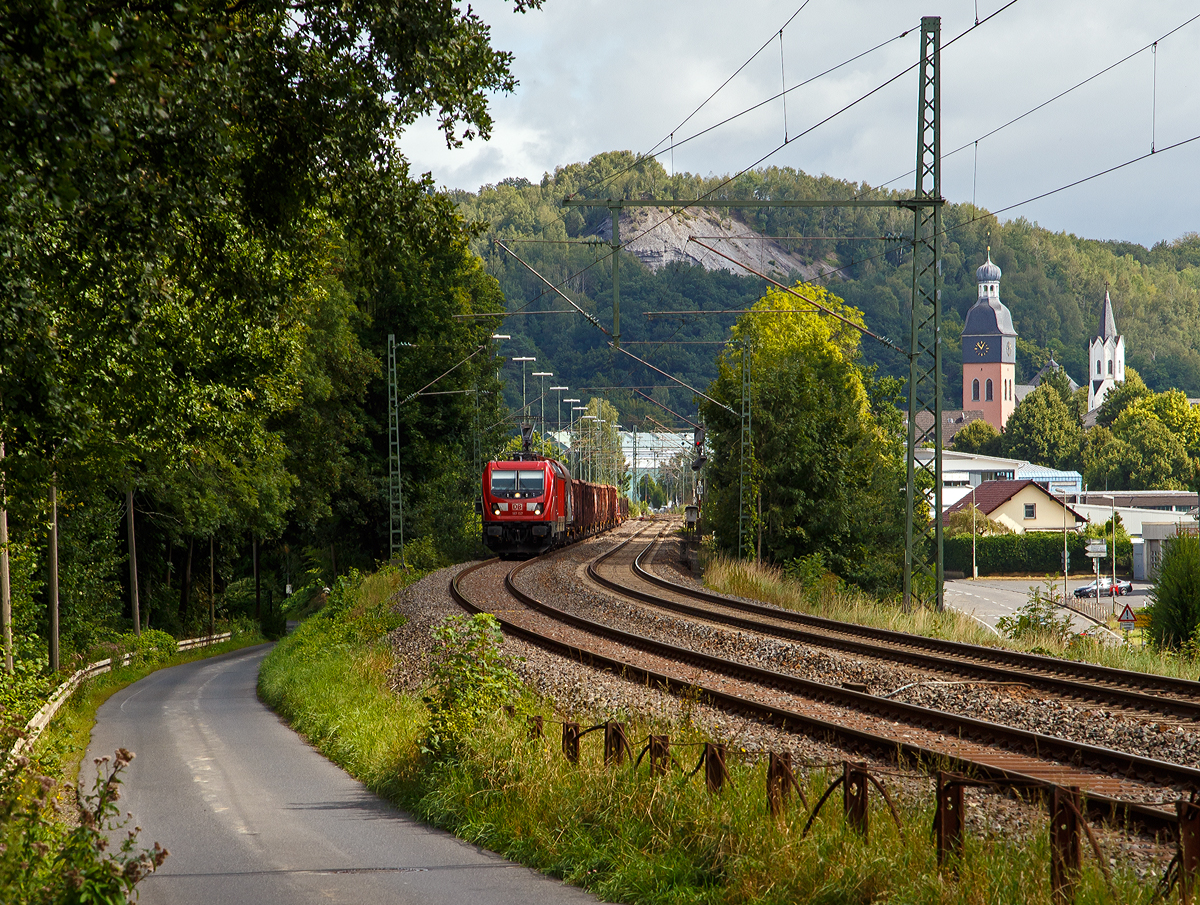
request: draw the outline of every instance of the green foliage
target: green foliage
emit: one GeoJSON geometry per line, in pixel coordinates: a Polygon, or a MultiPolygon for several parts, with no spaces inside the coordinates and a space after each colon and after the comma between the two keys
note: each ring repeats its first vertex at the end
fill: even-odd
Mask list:
{"type": "Polygon", "coordinates": [[[54,903],[93,903],[97,905],[122,905],[132,900],[137,884],[161,865],[169,853],[157,843],[148,851],[137,846],[138,829],[127,831],[115,851],[110,850],[108,835],[124,826],[118,802],[120,775],[134,755],[119,748],[109,769],[107,757],[97,760],[98,774],[93,791],[82,803],[78,825],[72,826],[59,816],[59,787],[53,779],[30,772],[28,757],[13,758],[0,776],[0,898],[11,905],[50,905],[54,903]]]}
{"type": "MultiPolygon", "coordinates": [[[[1028,575],[1051,574],[1062,570],[1063,539],[1061,535],[1047,532],[1024,532],[975,538],[975,555],[980,575],[1000,575],[1007,574],[1028,575]]],[[[971,574],[972,562],[972,536],[968,533],[944,537],[944,563],[946,569],[971,574]]],[[[1091,564],[1085,555],[1086,540],[1082,534],[1068,533],[1067,544],[1073,570],[1091,564]]]]}
{"type": "Polygon", "coordinates": [[[14,725],[24,725],[40,708],[50,696],[57,684],[55,678],[48,673],[48,659],[44,645],[38,638],[16,633],[14,637],[14,672],[10,675],[5,675],[0,683],[0,727],[10,722],[14,725]]]}
{"type": "Polygon", "coordinates": [[[1088,446],[1084,470],[1085,479],[1092,486],[1113,489],[1184,489],[1192,486],[1196,472],[1196,461],[1189,458],[1184,442],[1159,418],[1150,405],[1142,405],[1147,396],[1125,407],[1112,424],[1111,433],[1100,426],[1092,431],[1098,435],[1088,446]]]}
{"type": "Polygon", "coordinates": [[[431,692],[424,700],[430,711],[429,727],[423,750],[436,758],[455,758],[470,746],[483,721],[514,698],[519,681],[502,651],[503,637],[496,619],[491,614],[484,613],[471,616],[453,616],[443,619],[432,631],[434,645],[430,655],[431,692]]]}
{"type": "Polygon", "coordinates": [[[1044,590],[1035,586],[1030,586],[1027,603],[1012,616],[999,617],[997,627],[1002,634],[1010,639],[1038,644],[1046,642],[1052,645],[1063,646],[1073,634],[1070,613],[1062,613],[1063,596],[1056,582],[1049,576],[1045,582],[1044,590]]]}
{"type": "Polygon", "coordinates": [[[952,443],[953,449],[961,452],[998,457],[1003,455],[1003,439],[1001,434],[989,421],[978,419],[969,423],[955,434],[952,443]]]}
{"type": "Polygon", "coordinates": [[[1081,439],[1078,423],[1060,394],[1051,383],[1043,383],[1018,404],[1006,423],[1003,438],[1003,446],[1006,456],[1027,460],[1035,464],[1053,468],[1068,469],[1073,468],[1078,459],[1081,439]]]}
{"type": "Polygon", "coordinates": [[[638,493],[640,497],[647,505],[656,509],[663,507],[668,501],[668,496],[666,490],[652,474],[645,473],[638,478],[638,493]]]}
{"type": "Polygon", "coordinates": [[[145,629],[140,636],[129,633],[119,636],[113,646],[121,652],[117,654],[128,653],[132,655],[130,665],[136,667],[146,666],[153,667],[167,662],[178,653],[178,641],[168,633],[154,629],[145,629]]]}
{"type": "Polygon", "coordinates": [[[1125,380],[1111,389],[1105,396],[1097,414],[1097,424],[1104,427],[1110,427],[1124,410],[1139,399],[1149,396],[1151,392],[1136,370],[1127,365],[1125,369],[1125,380]]]}
{"type": "Polygon", "coordinates": [[[972,505],[968,505],[962,509],[956,511],[947,518],[944,528],[944,536],[948,538],[965,534],[969,536],[973,534],[981,537],[1010,534],[1012,530],[1002,523],[991,519],[985,514],[972,505]]]}
{"type": "Polygon", "coordinates": [[[1195,534],[1183,533],[1164,540],[1162,557],[1147,609],[1150,617],[1149,633],[1159,647],[1175,649],[1200,639],[1200,545],[1200,541],[1195,534]]]}
{"type": "Polygon", "coordinates": [[[789,581],[797,583],[803,590],[809,603],[814,603],[820,594],[828,574],[825,558],[822,552],[818,551],[805,557],[794,559],[784,564],[784,575],[789,581]]]}
{"type": "MultiPolygon", "coordinates": [[[[142,609],[159,625],[187,632],[199,610],[179,588],[181,549],[190,560],[194,539],[217,538],[217,587],[250,571],[244,558],[230,552],[254,536],[341,551],[341,564],[374,562],[383,546],[386,403],[380,379],[388,331],[417,348],[398,367],[403,398],[488,344],[492,326],[454,316],[498,308],[503,298],[467,244],[472,232],[427,177],[410,175],[397,138],[423,115],[433,115],[450,144],[490,133],[489,95],[512,89],[511,55],[492,49],[488,27],[471,9],[448,3],[315,3],[299,18],[287,3],[59,3],[36,0],[5,14],[6,53],[0,57],[0,111],[9,127],[0,138],[0,335],[0,430],[9,454],[2,464],[14,542],[45,575],[48,481],[56,474],[60,500],[61,641],[66,656],[130,629],[124,541],[117,532],[127,487],[135,490],[142,609]]],[[[472,434],[483,433],[485,452],[498,442],[502,415],[493,355],[476,355],[439,387],[479,393],[416,399],[402,408],[401,469],[408,488],[409,535],[438,537],[444,553],[468,550],[476,533],[470,510],[472,434]]],[[[17,614],[45,636],[46,599],[20,590],[17,614]]],[[[536,9],[540,0],[513,0],[516,10],[536,9]]]]}
{"type": "MultiPolygon", "coordinates": [[[[859,366],[859,332],[840,319],[796,312],[793,296],[772,290],[754,309],[783,311],[771,316],[743,316],[734,331],[735,341],[720,359],[720,374],[708,393],[730,408],[707,402],[701,406],[713,453],[708,469],[707,519],[722,550],[735,551],[738,539],[739,486],[741,467],[740,407],[743,342],[752,349],[753,461],[750,468],[752,486],[741,489],[751,513],[749,547],[754,545],[761,530],[763,557],[777,563],[820,553],[830,569],[843,578],[869,588],[892,587],[898,582],[904,519],[902,427],[894,401],[901,386],[895,380],[874,380],[859,366]],[[755,501],[761,492],[761,515],[755,501]]],[[[826,290],[802,286],[802,292],[856,324],[863,316],[826,290]]]]}

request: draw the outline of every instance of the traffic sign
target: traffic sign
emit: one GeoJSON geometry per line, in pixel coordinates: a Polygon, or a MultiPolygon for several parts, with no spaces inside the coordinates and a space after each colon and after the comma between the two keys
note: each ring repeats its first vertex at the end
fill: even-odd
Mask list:
{"type": "Polygon", "coordinates": [[[1086,547],[1086,555],[1090,558],[1104,558],[1107,554],[1107,544],[1102,541],[1088,543],[1086,547]]]}
{"type": "Polygon", "coordinates": [[[1150,614],[1146,612],[1139,612],[1134,614],[1135,618],[1135,624],[1137,628],[1148,628],[1150,624],[1150,614]]]}
{"type": "Polygon", "coordinates": [[[1137,619],[1128,602],[1118,618],[1121,628],[1126,631],[1131,631],[1136,627],[1137,619]]]}

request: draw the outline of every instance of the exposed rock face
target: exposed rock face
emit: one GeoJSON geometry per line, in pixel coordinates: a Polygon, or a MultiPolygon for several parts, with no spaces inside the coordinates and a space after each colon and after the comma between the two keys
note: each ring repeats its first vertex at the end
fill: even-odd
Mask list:
{"type": "MultiPolygon", "coordinates": [[[[837,264],[831,260],[812,262],[800,256],[786,243],[764,238],[730,212],[709,208],[691,208],[673,217],[667,208],[628,208],[621,214],[620,235],[627,249],[653,270],[679,263],[698,264],[709,270],[723,270],[743,274],[747,271],[687,239],[695,236],[711,246],[766,275],[784,281],[792,274],[799,274],[805,279],[813,279],[836,268],[837,264]]],[[[604,221],[595,234],[607,240],[611,234],[611,218],[604,221]]]]}

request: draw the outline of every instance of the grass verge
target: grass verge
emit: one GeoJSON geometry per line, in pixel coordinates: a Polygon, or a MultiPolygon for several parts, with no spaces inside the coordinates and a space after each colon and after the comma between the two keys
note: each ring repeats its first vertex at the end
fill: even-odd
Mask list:
{"type": "MultiPolygon", "coordinates": [[[[837,791],[805,836],[806,809],[796,806],[780,821],[766,814],[764,765],[731,756],[730,781],[722,795],[708,795],[701,775],[688,778],[680,768],[652,778],[646,764],[605,767],[597,732],[585,739],[579,765],[567,763],[555,739],[530,739],[523,719],[485,719],[455,758],[436,760],[421,754],[429,715],[417,697],[391,692],[388,677],[394,667],[386,638],[389,596],[401,580],[380,574],[335,591],[331,606],[280,643],[265,660],[259,679],[260,695],[327,756],[394,804],[469,841],[590,890],[608,901],[656,905],[901,902],[934,905],[1050,902],[1048,831],[1044,820],[1025,838],[971,836],[955,873],[939,873],[931,835],[932,795],[901,805],[901,827],[895,827],[875,796],[869,842],[844,825],[837,791]]],[[[671,734],[675,756],[690,771],[702,739],[689,727],[629,725],[631,741],[652,731],[671,734]]],[[[1088,858],[1075,902],[1111,902],[1113,894],[1088,858]]],[[[1151,902],[1154,890],[1118,866],[1115,879],[1117,901],[1151,902]]],[[[838,771],[816,765],[798,776],[810,804],[816,803],[838,771]]],[[[542,714],[553,737],[555,715],[549,702],[525,698],[518,709],[522,715],[542,714]]]]}
{"type": "MultiPolygon", "coordinates": [[[[809,586],[787,578],[777,567],[715,557],[705,565],[704,582],[718,592],[759,600],[808,614],[874,627],[914,633],[920,635],[988,646],[1000,646],[1086,661],[1110,667],[1200,681],[1200,659],[1172,652],[1124,644],[1102,644],[1074,637],[1065,641],[1043,634],[1036,634],[1024,641],[998,637],[965,614],[949,609],[939,613],[925,607],[906,612],[900,607],[830,580],[824,580],[809,586]]],[[[1030,580],[1031,587],[1043,581],[1030,580]]]]}

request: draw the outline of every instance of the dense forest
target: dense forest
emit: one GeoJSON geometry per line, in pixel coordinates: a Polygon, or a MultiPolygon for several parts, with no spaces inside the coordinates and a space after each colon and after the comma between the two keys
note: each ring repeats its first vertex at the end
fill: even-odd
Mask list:
{"type": "MultiPolygon", "coordinates": [[[[1133,243],[1089,240],[1045,230],[1022,219],[1001,222],[973,205],[949,203],[944,210],[943,278],[944,282],[946,406],[961,406],[961,354],[959,338],[965,313],[976,299],[975,270],[990,253],[1004,271],[1000,292],[1019,332],[1018,382],[1027,382],[1052,356],[1079,382],[1087,375],[1087,341],[1096,332],[1107,283],[1131,363],[1152,390],[1180,389],[1190,396],[1200,395],[1200,235],[1192,234],[1148,248],[1133,243]]],[[[522,312],[504,322],[522,351],[572,385],[668,384],[650,371],[608,348],[609,338],[576,314],[528,315],[529,311],[569,309],[540,279],[494,243],[498,239],[605,325],[612,325],[608,209],[563,206],[564,198],[797,198],[901,198],[901,194],[786,168],[770,168],[730,178],[667,173],[656,160],[640,161],[629,152],[612,152],[556,169],[537,185],[516,177],[470,192],[451,192],[465,218],[487,225],[471,244],[500,284],[510,310],[522,312]]],[[[891,237],[912,233],[911,215],[881,208],[757,208],[736,212],[756,232],[779,239],[804,259],[832,270],[823,285],[863,313],[871,331],[894,338],[906,338],[911,271],[902,243],[891,237]]],[[[761,297],[766,286],[759,278],[679,263],[651,271],[627,251],[622,257],[620,290],[623,346],[699,389],[716,377],[714,347],[694,343],[726,340],[737,315],[645,317],[645,312],[741,309],[761,297]]],[[[907,376],[901,356],[868,339],[861,348],[865,365],[877,365],[881,375],[907,376]]],[[[661,402],[696,412],[692,394],[679,388],[658,391],[661,402]]],[[[631,417],[654,408],[626,393],[622,411],[631,417]]],[[[623,225],[621,239],[626,243],[635,236],[623,225]]]]}
{"type": "MultiPolygon", "coordinates": [[[[388,555],[387,337],[398,340],[399,454],[413,558],[431,563],[475,548],[475,444],[494,447],[506,440],[491,329],[481,321],[455,317],[503,305],[500,288],[469,248],[470,228],[428,178],[411,175],[395,139],[421,115],[436,115],[449,145],[489,133],[488,94],[513,89],[509,54],[491,48],[487,26],[469,10],[419,1],[308,4],[299,19],[292,4],[268,0],[231,4],[201,0],[63,4],[38,0],[4,11],[0,56],[0,279],[5,299],[0,311],[0,526],[8,533],[4,612],[6,668],[20,675],[68,666],[96,643],[147,625],[189,635],[205,628],[214,595],[222,618],[250,618],[292,586],[322,586],[352,566],[370,567],[388,555]],[[448,370],[441,396],[416,394],[448,370]]],[[[0,705],[11,705],[12,679],[0,683],[0,705]]],[[[514,0],[519,12],[540,0],[514,0]]]]}

